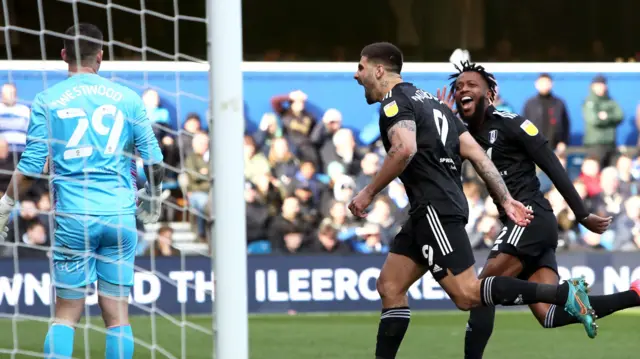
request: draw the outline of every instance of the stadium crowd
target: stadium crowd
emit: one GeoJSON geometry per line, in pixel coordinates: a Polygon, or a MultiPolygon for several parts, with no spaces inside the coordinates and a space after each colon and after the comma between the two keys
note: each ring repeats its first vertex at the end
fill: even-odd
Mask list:
{"type": "MultiPolygon", "coordinates": [[[[372,137],[344,127],[340,109],[328,109],[318,119],[306,109],[307,95],[298,89],[290,93],[274,96],[271,101],[273,111],[263,115],[256,130],[244,135],[245,172],[245,192],[248,248],[250,254],[347,253],[383,253],[407,216],[408,200],[401,181],[396,180],[374,201],[365,220],[352,217],[346,206],[352,196],[366,186],[380,167],[385,155],[377,132],[372,137]]],[[[590,96],[584,102],[585,139],[581,152],[567,147],[570,123],[563,100],[552,91],[553,81],[549,74],[541,74],[535,84],[538,93],[529,100],[521,111],[514,109],[501,97],[495,103],[500,110],[520,112],[537,125],[549,140],[591,212],[615,218],[611,228],[601,236],[587,231],[578,223],[564,200],[544,173],[539,173],[541,188],[548,198],[557,217],[561,248],[572,250],[640,250],[640,158],[634,149],[615,148],[616,127],[622,119],[621,107],[608,95],[606,78],[599,76],[592,80],[590,96]]],[[[188,114],[177,130],[172,126],[169,111],[162,106],[158,93],[151,89],[142,94],[168,169],[168,178],[165,182],[163,222],[189,221],[199,241],[210,242],[209,203],[210,193],[208,135],[203,130],[203,120],[195,113],[188,114]]],[[[46,178],[37,182],[20,204],[10,228],[9,240],[22,243],[17,249],[19,256],[46,256],[47,252],[36,247],[50,245],[52,226],[50,211],[52,207],[46,178]]],[[[2,101],[0,105],[0,191],[5,189],[25,143],[30,108],[17,102],[17,88],[10,83],[2,86],[2,101]]],[[[470,213],[467,231],[474,249],[490,248],[501,227],[497,209],[472,167],[465,165],[462,172],[463,189],[468,199],[470,213]]],[[[151,246],[142,245],[139,254],[174,255],[178,252],[172,246],[173,227],[161,225],[151,246]]],[[[3,246],[0,255],[14,255],[12,246],[3,246]]],[[[138,169],[139,183],[145,183],[143,171],[138,169]]],[[[145,227],[138,224],[142,240],[145,227]]]]}

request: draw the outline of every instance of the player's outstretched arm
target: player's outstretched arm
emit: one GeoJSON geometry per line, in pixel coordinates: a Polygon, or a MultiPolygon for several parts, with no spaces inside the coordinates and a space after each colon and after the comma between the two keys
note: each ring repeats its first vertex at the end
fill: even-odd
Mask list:
{"type": "Polygon", "coordinates": [[[505,126],[518,140],[522,145],[527,153],[537,166],[548,175],[552,182],[565,199],[578,221],[590,230],[596,233],[602,233],[608,228],[611,223],[612,218],[604,218],[589,213],[581,198],[575,189],[565,169],[560,162],[556,155],[548,145],[548,141],[531,122],[521,117],[511,119],[505,119],[505,126]]]}
{"type": "Polygon", "coordinates": [[[391,145],[379,172],[374,177],[371,183],[367,186],[359,193],[354,198],[349,207],[353,214],[360,217],[365,217],[364,211],[370,204],[374,197],[403,172],[410,162],[417,150],[416,133],[416,123],[412,118],[398,121],[387,130],[387,135],[391,145]]]}
{"type": "Polygon", "coordinates": [[[532,211],[528,209],[521,203],[512,198],[504,181],[498,170],[479,144],[473,138],[467,131],[460,135],[460,153],[462,157],[470,161],[478,174],[485,182],[489,191],[494,199],[503,207],[507,215],[517,224],[521,226],[527,226],[532,218],[532,211]]]}
{"type": "Polygon", "coordinates": [[[538,147],[535,151],[529,151],[529,154],[539,168],[547,174],[556,188],[564,198],[576,217],[577,220],[591,231],[597,233],[602,233],[608,228],[612,221],[611,217],[602,217],[589,213],[585,205],[570,179],[565,169],[555,154],[547,145],[538,147]]]}

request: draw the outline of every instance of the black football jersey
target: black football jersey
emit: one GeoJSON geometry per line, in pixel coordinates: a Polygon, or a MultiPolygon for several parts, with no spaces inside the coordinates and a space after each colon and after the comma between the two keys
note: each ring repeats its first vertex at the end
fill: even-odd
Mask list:
{"type": "MultiPolygon", "coordinates": [[[[478,128],[470,127],[470,132],[476,141],[481,145],[500,173],[505,182],[512,197],[525,204],[530,201],[534,201],[544,207],[550,209],[550,205],[540,191],[540,183],[536,174],[536,165],[531,155],[547,144],[547,140],[533,123],[517,114],[499,111],[492,106],[486,110],[485,120],[478,128]]],[[[504,214],[502,207],[496,203],[502,216],[504,214]]]]}
{"type": "Polygon", "coordinates": [[[433,206],[440,216],[460,217],[466,221],[468,217],[468,205],[462,189],[460,172],[462,160],[459,152],[460,148],[459,136],[468,130],[445,104],[429,93],[417,88],[413,84],[404,82],[396,85],[381,102],[379,125],[382,140],[386,151],[392,147],[386,132],[394,125],[403,120],[414,121],[416,125],[416,133],[417,151],[412,160],[399,177],[404,184],[411,206],[410,214],[423,214],[429,204],[433,206]]]}

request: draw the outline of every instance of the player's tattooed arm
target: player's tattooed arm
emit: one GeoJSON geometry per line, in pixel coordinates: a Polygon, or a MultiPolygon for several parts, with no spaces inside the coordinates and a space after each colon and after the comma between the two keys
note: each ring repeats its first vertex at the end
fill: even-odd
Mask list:
{"type": "Polygon", "coordinates": [[[374,177],[371,183],[365,188],[373,197],[381,191],[392,181],[401,174],[411,161],[417,151],[416,134],[416,122],[412,119],[401,120],[396,123],[387,130],[387,136],[391,145],[380,170],[374,177]]]}
{"type": "Polygon", "coordinates": [[[467,159],[471,162],[479,176],[483,179],[488,189],[492,196],[498,203],[503,204],[512,198],[505,183],[498,170],[482,148],[467,131],[460,136],[460,153],[463,158],[467,159]]]}
{"type": "Polygon", "coordinates": [[[393,158],[399,156],[405,159],[405,167],[408,165],[415,154],[417,145],[415,137],[416,127],[415,121],[411,120],[401,120],[390,128],[387,132],[388,139],[391,143],[391,147],[387,155],[393,158]]]}

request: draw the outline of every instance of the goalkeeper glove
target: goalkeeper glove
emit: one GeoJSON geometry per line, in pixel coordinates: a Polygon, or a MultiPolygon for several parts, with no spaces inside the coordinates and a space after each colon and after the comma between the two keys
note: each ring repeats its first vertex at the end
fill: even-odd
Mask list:
{"type": "Polygon", "coordinates": [[[9,229],[7,225],[9,220],[10,215],[15,205],[15,200],[11,198],[5,194],[0,200],[0,241],[3,241],[7,239],[9,229]]]}
{"type": "Polygon", "coordinates": [[[149,187],[148,182],[144,188],[139,190],[137,193],[138,199],[138,203],[136,215],[144,224],[156,223],[160,217],[162,200],[161,196],[162,190],[162,185],[149,187]]]}

